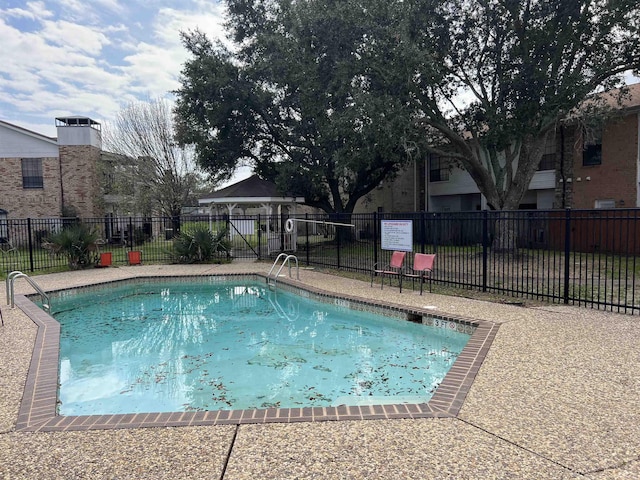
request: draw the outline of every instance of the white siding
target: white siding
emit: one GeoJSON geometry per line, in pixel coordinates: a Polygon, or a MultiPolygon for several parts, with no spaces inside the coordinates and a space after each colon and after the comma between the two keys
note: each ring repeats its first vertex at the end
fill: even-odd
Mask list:
{"type": "Polygon", "coordinates": [[[90,145],[97,148],[102,148],[102,141],[101,132],[93,127],[85,126],[58,126],[57,128],[59,145],[75,146],[80,145],[90,145]]]}
{"type": "Polygon", "coordinates": [[[431,197],[443,195],[451,195],[460,194],[479,193],[479,189],[469,174],[465,170],[454,168],[450,171],[449,180],[440,182],[430,182],[428,185],[428,192],[431,197]]]}
{"type": "Polygon", "coordinates": [[[31,135],[26,132],[22,132],[0,124],[0,158],[53,158],[58,157],[58,147],[55,141],[31,135]]]}
{"type": "Polygon", "coordinates": [[[529,189],[534,190],[555,189],[556,174],[554,170],[544,170],[542,171],[537,171],[534,175],[529,185],[529,189]]]}

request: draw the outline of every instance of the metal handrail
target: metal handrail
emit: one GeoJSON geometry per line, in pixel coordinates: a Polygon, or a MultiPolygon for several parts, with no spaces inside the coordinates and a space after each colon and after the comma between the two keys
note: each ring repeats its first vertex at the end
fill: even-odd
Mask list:
{"type": "Polygon", "coordinates": [[[289,268],[289,276],[291,279],[291,260],[295,260],[296,272],[296,276],[299,281],[299,269],[298,260],[296,256],[290,254],[280,253],[274,262],[267,276],[267,283],[269,283],[269,279],[273,278],[273,285],[275,289],[277,278],[280,274],[283,268],[288,264],[289,268]],[[274,269],[280,260],[280,259],[284,257],[284,259],[278,270],[272,278],[271,276],[274,269]]]}
{"type": "Polygon", "coordinates": [[[42,304],[42,308],[50,314],[50,301],[49,297],[33,279],[26,274],[19,271],[13,271],[7,276],[6,283],[7,304],[14,308],[15,306],[15,294],[14,283],[17,278],[25,278],[27,281],[36,291],[41,296],[42,304]]]}
{"type": "Polygon", "coordinates": [[[286,260],[286,257],[289,255],[285,253],[280,253],[275,260],[267,276],[268,277],[270,277],[273,271],[280,259],[284,257],[286,260]]]}

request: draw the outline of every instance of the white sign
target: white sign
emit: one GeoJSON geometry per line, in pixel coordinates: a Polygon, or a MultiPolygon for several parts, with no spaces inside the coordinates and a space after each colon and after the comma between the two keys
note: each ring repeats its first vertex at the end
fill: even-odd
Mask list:
{"type": "Polygon", "coordinates": [[[384,250],[405,251],[409,252],[413,251],[413,243],[412,220],[381,220],[381,248],[384,250]]]}

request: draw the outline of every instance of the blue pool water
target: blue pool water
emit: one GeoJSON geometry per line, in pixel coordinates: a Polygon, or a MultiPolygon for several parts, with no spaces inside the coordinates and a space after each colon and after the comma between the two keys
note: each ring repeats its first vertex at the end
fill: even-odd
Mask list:
{"type": "Polygon", "coordinates": [[[342,306],[314,301],[282,290],[271,291],[262,283],[239,284],[221,283],[198,284],[161,282],[107,286],[104,290],[67,295],[55,300],[53,316],[61,323],[59,413],[65,415],[107,414],[149,412],[370,404],[428,401],[471,335],[444,328],[436,328],[398,319],[351,310],[342,306]]]}

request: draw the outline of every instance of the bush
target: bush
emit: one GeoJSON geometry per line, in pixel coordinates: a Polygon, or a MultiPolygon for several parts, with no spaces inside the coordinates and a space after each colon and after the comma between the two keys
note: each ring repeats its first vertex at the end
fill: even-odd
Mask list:
{"type": "Polygon", "coordinates": [[[133,239],[134,245],[140,245],[144,244],[145,241],[149,240],[150,236],[142,227],[135,227],[134,230],[133,235],[133,239]]]}
{"type": "Polygon", "coordinates": [[[41,230],[36,230],[34,234],[35,238],[36,245],[41,246],[46,240],[50,233],[48,230],[44,229],[39,229],[41,230]]]}
{"type": "Polygon", "coordinates": [[[180,263],[205,263],[210,261],[222,253],[226,255],[230,247],[229,243],[226,238],[227,234],[227,230],[220,230],[215,236],[206,226],[197,226],[192,229],[184,230],[174,237],[173,242],[173,251],[176,261],[180,263]]]}
{"type": "Polygon", "coordinates": [[[70,269],[79,269],[88,267],[96,264],[99,258],[97,245],[98,235],[94,230],[83,224],[78,223],[65,227],[60,231],[49,236],[43,246],[55,254],[67,257],[70,269]]]}

